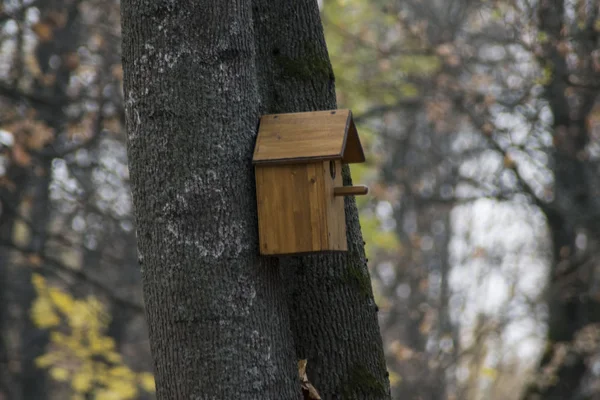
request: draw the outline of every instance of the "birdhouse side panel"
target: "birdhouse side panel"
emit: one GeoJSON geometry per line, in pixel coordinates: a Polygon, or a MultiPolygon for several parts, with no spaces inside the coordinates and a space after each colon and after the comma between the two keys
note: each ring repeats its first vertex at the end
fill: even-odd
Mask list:
{"type": "Polygon", "coordinates": [[[344,196],[334,196],[334,187],[343,187],[342,170],[342,164],[340,160],[333,160],[331,161],[323,162],[323,168],[326,172],[325,177],[327,198],[326,199],[327,216],[328,238],[328,247],[332,250],[347,251],[346,225],[344,203],[344,196]]]}
{"type": "Polygon", "coordinates": [[[327,221],[323,179],[317,179],[317,169],[321,170],[321,164],[299,164],[260,166],[256,166],[257,199],[259,224],[260,253],[267,255],[304,253],[324,250],[327,246],[327,221]]]}

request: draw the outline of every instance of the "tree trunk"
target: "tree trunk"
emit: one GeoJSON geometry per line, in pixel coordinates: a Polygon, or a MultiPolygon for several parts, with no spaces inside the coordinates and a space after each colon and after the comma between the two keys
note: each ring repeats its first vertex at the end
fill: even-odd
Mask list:
{"type": "MultiPolygon", "coordinates": [[[[596,264],[593,260],[598,257],[598,250],[593,248],[600,242],[600,221],[597,211],[600,207],[600,198],[598,194],[599,181],[595,162],[586,155],[586,147],[592,134],[587,123],[598,96],[596,88],[573,87],[568,84],[569,68],[565,54],[561,52],[559,45],[564,38],[563,30],[567,24],[564,0],[542,1],[538,6],[539,28],[548,38],[543,47],[543,62],[552,66],[552,76],[545,88],[545,97],[553,114],[554,148],[552,154],[554,181],[554,202],[545,211],[552,239],[553,262],[550,273],[548,308],[548,325],[547,346],[538,368],[540,374],[551,374],[554,378],[543,386],[536,382],[527,388],[523,399],[565,400],[579,398],[585,390],[585,376],[590,373],[585,352],[572,350],[563,362],[555,344],[573,342],[577,334],[587,325],[600,322],[600,302],[595,287],[596,264]],[[577,237],[583,233],[591,244],[583,249],[577,247],[577,237]]],[[[594,26],[598,11],[595,7],[595,16],[582,26],[576,47],[584,56],[578,72],[582,77],[596,81],[600,75],[588,61],[597,45],[598,36],[594,26]]]]}
{"type": "Polygon", "coordinates": [[[126,0],[122,2],[123,58],[130,170],[150,340],[155,366],[158,399],[216,398],[221,399],[294,399],[300,397],[293,343],[277,260],[259,256],[254,178],[251,159],[259,114],[251,4],[249,0],[231,1],[149,2],[138,0],[126,0]]]}
{"type": "MultiPolygon", "coordinates": [[[[308,359],[307,370],[309,379],[323,398],[370,399],[389,399],[389,387],[381,337],[377,320],[377,309],[373,296],[356,205],[353,197],[346,197],[345,202],[349,249],[348,254],[322,255],[282,258],[282,271],[285,281],[298,359],[308,359]]],[[[262,114],[336,109],[334,77],[328,54],[317,4],[315,0],[253,0],[254,28],[256,34],[257,68],[262,114]]],[[[350,170],[346,166],[343,172],[345,185],[351,185],[350,170]]]]}
{"type": "MultiPolygon", "coordinates": [[[[37,399],[42,400],[48,398],[48,388],[46,370],[37,367],[35,362],[36,358],[44,354],[49,340],[49,330],[38,328],[32,320],[29,312],[37,296],[36,290],[32,282],[32,273],[35,266],[25,259],[20,257],[23,261],[15,265],[15,275],[16,287],[20,288],[15,293],[15,298],[22,310],[22,323],[20,335],[21,346],[20,350],[21,366],[21,377],[20,381],[22,393],[22,399],[37,399]]],[[[51,160],[43,158],[37,165],[38,175],[31,175],[27,190],[31,201],[30,209],[23,213],[29,221],[34,221],[36,232],[31,232],[28,247],[32,254],[44,254],[50,217],[50,208],[49,189],[51,177],[51,160]]]]}
{"type": "MultiPolygon", "coordinates": [[[[19,399],[21,395],[17,382],[17,375],[12,361],[15,359],[13,346],[10,346],[9,340],[13,334],[14,327],[10,315],[10,310],[14,305],[12,293],[15,287],[14,274],[12,270],[13,252],[9,247],[12,242],[16,216],[15,212],[22,195],[23,185],[18,185],[13,191],[5,187],[0,187],[0,203],[1,207],[0,214],[0,396],[9,399],[19,399]]],[[[27,181],[27,169],[12,165],[7,170],[6,176],[13,182],[27,181]]]]}

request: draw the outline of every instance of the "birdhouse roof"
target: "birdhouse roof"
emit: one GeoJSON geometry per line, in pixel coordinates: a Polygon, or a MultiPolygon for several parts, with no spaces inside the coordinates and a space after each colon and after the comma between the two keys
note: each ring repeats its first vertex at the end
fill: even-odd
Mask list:
{"type": "Polygon", "coordinates": [[[341,159],[345,163],[360,163],[366,160],[350,110],[331,110],[325,111],[265,115],[261,117],[257,141],[255,147],[253,159],[253,164],[283,164],[311,162],[317,160],[341,159]]]}

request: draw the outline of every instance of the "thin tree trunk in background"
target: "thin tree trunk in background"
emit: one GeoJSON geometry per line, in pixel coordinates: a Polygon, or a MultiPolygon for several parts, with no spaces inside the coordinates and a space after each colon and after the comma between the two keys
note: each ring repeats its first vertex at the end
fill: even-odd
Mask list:
{"type": "MultiPolygon", "coordinates": [[[[308,358],[308,378],[324,399],[338,398],[355,399],[389,399],[389,383],[377,317],[377,308],[373,297],[355,201],[353,197],[345,197],[349,253],[281,258],[282,271],[285,281],[298,359],[308,358]]],[[[253,7],[256,38],[258,78],[262,113],[278,113],[336,109],[334,78],[324,38],[317,2],[313,0],[286,1],[282,0],[253,0],[253,7]]],[[[343,172],[345,185],[351,185],[350,170],[346,166],[343,172]]]]}
{"type": "Polygon", "coordinates": [[[5,266],[8,264],[10,258],[8,249],[1,248],[0,251],[0,399],[14,398],[13,389],[12,377],[9,371],[9,352],[6,334],[7,318],[7,310],[8,308],[6,292],[7,287],[6,282],[7,275],[5,266]]]}
{"type": "Polygon", "coordinates": [[[254,178],[251,160],[259,115],[251,5],[249,0],[231,1],[148,2],[139,0],[126,0],[122,2],[123,58],[130,170],[150,340],[155,366],[158,399],[295,399],[300,397],[293,343],[277,261],[259,256],[254,178]]]}
{"type": "MultiPolygon", "coordinates": [[[[538,368],[538,372],[550,371],[555,378],[549,384],[541,385],[537,382],[528,387],[523,399],[563,400],[583,398],[585,375],[591,373],[584,354],[573,350],[562,363],[555,344],[563,342],[573,342],[578,332],[587,325],[600,322],[600,303],[597,296],[593,295],[595,280],[590,278],[593,274],[594,263],[588,254],[582,257],[576,243],[578,234],[585,234],[591,243],[598,243],[600,236],[598,213],[600,202],[598,188],[600,184],[595,166],[586,156],[586,147],[592,134],[587,123],[599,93],[594,88],[573,88],[568,83],[569,69],[567,59],[558,46],[564,38],[563,30],[566,25],[564,0],[541,1],[538,7],[539,28],[548,38],[543,47],[543,60],[552,66],[552,77],[546,86],[544,95],[553,114],[554,147],[552,156],[554,179],[554,203],[545,212],[551,234],[553,255],[548,292],[548,323],[547,346],[538,368]]],[[[597,46],[598,35],[594,28],[595,16],[578,29],[582,29],[577,44],[588,60],[597,46]]],[[[582,76],[590,78],[599,76],[598,72],[581,60],[582,76]]],[[[595,5],[596,17],[599,11],[595,5]]]]}
{"type": "Polygon", "coordinates": [[[438,310],[438,326],[437,345],[444,354],[440,359],[442,365],[434,370],[437,382],[437,387],[431,389],[436,394],[436,398],[442,399],[456,393],[457,384],[456,379],[456,373],[459,357],[459,349],[460,343],[458,321],[453,321],[451,317],[450,303],[452,295],[452,290],[450,282],[451,267],[450,254],[450,246],[452,235],[452,222],[450,216],[452,210],[452,206],[442,207],[444,229],[439,240],[441,243],[439,252],[440,260],[440,292],[438,310]],[[446,350],[443,344],[449,340],[452,347],[450,351],[446,350]]]}
{"type": "Polygon", "coordinates": [[[6,373],[11,384],[11,400],[46,399],[48,394],[46,372],[35,365],[35,359],[45,352],[49,336],[47,330],[39,329],[30,318],[30,310],[36,295],[31,279],[34,266],[23,254],[13,253],[10,249],[11,244],[22,242],[24,247],[32,254],[42,253],[46,240],[46,231],[49,218],[49,203],[48,190],[50,178],[49,159],[35,164],[36,175],[31,175],[31,165],[26,168],[12,167],[7,175],[11,181],[20,183],[13,191],[9,190],[1,194],[3,212],[0,224],[0,244],[6,244],[0,250],[0,283],[9,282],[10,284],[0,289],[2,296],[0,304],[13,312],[0,311],[0,330],[3,335],[4,354],[0,363],[7,362],[0,375],[6,373]],[[33,229],[27,228],[15,229],[16,224],[24,227],[22,218],[35,222],[33,229]],[[8,342],[7,337],[15,339],[8,342]],[[18,363],[10,362],[18,359],[18,363]]]}
{"type": "MultiPolygon", "coordinates": [[[[17,217],[15,212],[21,197],[21,190],[23,186],[19,185],[13,189],[5,187],[0,188],[0,203],[2,207],[0,214],[0,392],[8,399],[19,399],[15,367],[14,362],[14,348],[9,340],[11,331],[14,327],[11,320],[10,310],[13,303],[10,289],[14,287],[11,265],[13,258],[13,252],[7,244],[12,243],[13,230],[17,217]]],[[[27,169],[12,165],[7,170],[6,176],[12,182],[20,182],[27,179],[27,169]]]]}
{"type": "MultiPolygon", "coordinates": [[[[6,315],[6,306],[0,307],[0,399],[9,399],[14,398],[14,385],[12,380],[12,376],[9,370],[9,351],[5,334],[5,328],[7,319],[6,315]]],[[[5,279],[6,274],[2,263],[7,261],[6,254],[3,250],[0,254],[0,282],[6,282],[1,279],[5,279]]],[[[0,285],[0,304],[6,305],[5,285],[0,285]]]]}
{"type": "MultiPolygon", "coordinates": [[[[68,102],[67,90],[74,68],[64,61],[57,66],[52,66],[53,56],[64,60],[76,52],[80,44],[81,27],[79,17],[79,3],[75,1],[50,0],[40,4],[41,18],[64,13],[66,18],[65,25],[57,26],[52,32],[54,40],[37,42],[34,53],[42,74],[51,74],[54,78],[49,85],[45,80],[36,79],[33,86],[34,93],[56,99],[54,103],[37,107],[35,117],[53,130],[56,136],[65,131],[67,117],[65,113],[68,102]]],[[[22,262],[14,265],[15,280],[19,289],[14,296],[21,314],[20,329],[20,362],[21,372],[20,381],[23,400],[33,399],[40,400],[48,398],[50,391],[46,370],[38,368],[35,359],[45,353],[50,333],[45,329],[39,329],[31,319],[30,310],[37,294],[31,281],[33,269],[39,265],[26,258],[22,262]]],[[[47,234],[51,216],[49,191],[52,178],[52,156],[34,155],[19,208],[19,213],[34,225],[29,233],[28,242],[25,246],[34,257],[46,252],[47,234]]]]}
{"type": "MultiPolygon", "coordinates": [[[[21,366],[20,379],[23,400],[31,399],[42,400],[48,397],[47,375],[45,370],[37,367],[35,362],[36,358],[44,354],[49,340],[49,332],[45,329],[39,329],[32,320],[30,316],[30,310],[36,298],[37,294],[32,282],[32,273],[35,266],[26,259],[20,257],[23,262],[15,263],[15,273],[16,285],[19,289],[15,296],[18,301],[22,316],[20,337],[20,362],[21,366]]],[[[49,189],[51,177],[51,164],[49,159],[42,159],[37,166],[37,174],[31,176],[26,195],[28,199],[24,200],[29,204],[22,208],[23,215],[30,221],[34,221],[36,231],[31,233],[27,247],[32,254],[43,254],[45,247],[50,216],[50,208],[49,189]]]]}

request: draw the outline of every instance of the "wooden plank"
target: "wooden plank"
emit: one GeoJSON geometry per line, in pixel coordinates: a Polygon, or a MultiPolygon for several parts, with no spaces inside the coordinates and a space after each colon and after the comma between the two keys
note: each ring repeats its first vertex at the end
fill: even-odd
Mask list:
{"type": "Polygon", "coordinates": [[[326,218],[324,205],[316,205],[322,197],[324,181],[317,179],[318,172],[313,164],[296,164],[294,165],[256,166],[256,171],[260,250],[261,254],[290,254],[310,252],[322,250],[326,247],[323,236],[326,231],[326,218]]]}
{"type": "Polygon", "coordinates": [[[326,190],[325,189],[327,211],[328,249],[332,250],[347,251],[346,227],[344,203],[344,198],[334,196],[334,188],[343,186],[342,173],[342,165],[340,160],[334,161],[336,171],[334,179],[331,177],[329,164],[331,162],[323,162],[325,172],[326,190]]]}
{"type": "Polygon", "coordinates": [[[288,178],[289,184],[284,184],[286,192],[289,196],[286,203],[281,206],[285,208],[287,204],[292,205],[293,211],[293,217],[291,223],[285,226],[290,233],[288,238],[284,235],[280,236],[280,240],[284,243],[283,247],[286,253],[292,253],[313,250],[313,232],[319,231],[319,225],[313,227],[310,215],[312,210],[310,198],[310,191],[315,189],[309,184],[309,177],[308,168],[310,164],[302,165],[303,164],[284,167],[286,169],[290,169],[292,179],[288,178]]]}
{"type": "Polygon", "coordinates": [[[368,187],[364,186],[343,186],[341,187],[335,187],[334,190],[334,196],[347,196],[366,195],[368,192],[368,187]]]}
{"type": "Polygon", "coordinates": [[[321,229],[312,229],[312,250],[315,251],[326,249],[328,244],[327,230],[326,225],[327,221],[326,212],[327,210],[325,200],[325,182],[323,176],[323,168],[321,163],[312,163],[307,165],[308,175],[309,195],[310,219],[311,227],[321,227],[321,229]]]}
{"type": "Polygon", "coordinates": [[[305,162],[311,159],[329,159],[342,158],[345,142],[346,133],[350,125],[350,118],[351,114],[349,110],[324,111],[284,114],[266,115],[261,118],[258,136],[253,159],[254,163],[303,161],[305,162]]]}

